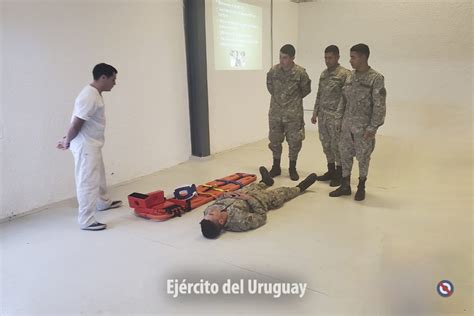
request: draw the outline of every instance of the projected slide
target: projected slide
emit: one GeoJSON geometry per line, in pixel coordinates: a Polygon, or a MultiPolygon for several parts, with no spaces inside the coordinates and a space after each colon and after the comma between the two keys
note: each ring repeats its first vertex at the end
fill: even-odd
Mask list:
{"type": "Polygon", "coordinates": [[[214,0],[213,5],[214,43],[215,65],[216,70],[253,70],[262,68],[262,8],[235,0],[214,0]]]}

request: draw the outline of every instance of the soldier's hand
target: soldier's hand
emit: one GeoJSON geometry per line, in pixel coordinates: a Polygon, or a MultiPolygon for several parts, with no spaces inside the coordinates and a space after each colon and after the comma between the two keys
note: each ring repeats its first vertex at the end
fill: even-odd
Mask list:
{"type": "Polygon", "coordinates": [[[312,118],[311,119],[312,124],[316,124],[317,122],[317,116],[313,114],[312,118]]]}
{"type": "Polygon", "coordinates": [[[222,197],[225,198],[235,198],[238,194],[239,193],[231,192],[227,192],[223,194],[222,197]]]}
{"type": "Polygon", "coordinates": [[[375,132],[369,131],[365,131],[364,138],[367,140],[375,138],[375,136],[376,132],[374,131],[375,132]]]}
{"type": "Polygon", "coordinates": [[[66,150],[69,148],[69,143],[66,142],[66,138],[65,136],[60,140],[59,140],[56,147],[57,149],[66,150]]]}
{"type": "Polygon", "coordinates": [[[242,193],[236,198],[243,200],[247,200],[251,198],[248,194],[244,194],[242,193]]]}
{"type": "Polygon", "coordinates": [[[337,133],[340,133],[341,132],[342,122],[340,120],[336,120],[335,123],[335,129],[337,133]]]}

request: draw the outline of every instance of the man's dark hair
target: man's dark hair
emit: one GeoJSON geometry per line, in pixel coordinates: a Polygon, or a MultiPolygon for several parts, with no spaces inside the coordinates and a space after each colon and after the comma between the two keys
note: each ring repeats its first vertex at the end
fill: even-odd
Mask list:
{"type": "Polygon", "coordinates": [[[203,219],[200,223],[203,236],[210,239],[214,239],[218,237],[220,235],[221,231],[221,226],[209,220],[205,219],[203,219]]]}
{"type": "Polygon", "coordinates": [[[324,52],[327,53],[332,53],[336,55],[337,55],[341,54],[339,52],[339,48],[335,45],[331,45],[327,47],[326,48],[324,52]]]}
{"type": "Polygon", "coordinates": [[[368,58],[370,54],[370,50],[368,46],[365,44],[359,43],[361,44],[357,44],[351,47],[350,51],[353,52],[357,52],[357,53],[365,55],[368,58]]]}
{"type": "Polygon", "coordinates": [[[280,50],[281,53],[289,55],[291,57],[295,57],[295,51],[296,53],[294,46],[290,44],[285,44],[287,45],[282,46],[280,50]]]}
{"type": "Polygon", "coordinates": [[[100,63],[95,66],[92,71],[94,80],[98,80],[102,75],[104,75],[108,78],[112,76],[117,73],[118,73],[117,69],[110,65],[104,63],[100,63]]]}

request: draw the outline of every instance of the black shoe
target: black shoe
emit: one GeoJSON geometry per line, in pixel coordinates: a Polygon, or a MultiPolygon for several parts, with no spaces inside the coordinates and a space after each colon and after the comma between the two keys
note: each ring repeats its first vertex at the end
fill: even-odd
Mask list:
{"type": "Polygon", "coordinates": [[[365,183],[367,179],[368,178],[360,178],[359,176],[359,180],[358,189],[355,195],[354,199],[357,201],[363,201],[365,198],[365,183]]]}
{"type": "Polygon", "coordinates": [[[308,176],[295,187],[298,187],[302,193],[304,191],[308,188],[313,184],[315,183],[317,179],[317,175],[314,173],[312,173],[308,176]]]}
{"type": "Polygon", "coordinates": [[[296,170],[296,160],[294,161],[290,161],[289,171],[290,177],[291,180],[295,181],[299,180],[299,176],[296,170]]]}
{"type": "Polygon", "coordinates": [[[102,223],[96,222],[94,222],[94,223],[86,227],[81,228],[82,230],[97,231],[103,230],[106,229],[107,225],[102,223]]]}
{"type": "Polygon", "coordinates": [[[330,186],[333,187],[337,187],[341,185],[342,181],[342,166],[337,166],[334,174],[332,180],[331,178],[330,186]]]}
{"type": "Polygon", "coordinates": [[[123,201],[118,200],[117,201],[113,201],[110,206],[104,209],[98,211],[105,211],[107,210],[121,207],[123,203],[121,202],[123,201]]]}
{"type": "Polygon", "coordinates": [[[335,171],[336,171],[335,163],[327,163],[328,171],[321,176],[318,176],[317,180],[320,181],[328,181],[333,179],[335,171]]]}
{"type": "Polygon", "coordinates": [[[350,178],[350,174],[349,176],[342,178],[342,181],[341,186],[334,191],[330,192],[329,195],[331,197],[338,197],[346,195],[351,195],[350,178]]]}
{"type": "Polygon", "coordinates": [[[261,181],[262,182],[268,186],[272,186],[274,183],[274,181],[271,176],[268,170],[263,166],[262,165],[259,169],[259,171],[261,175],[262,178],[261,181]]]}
{"type": "Polygon", "coordinates": [[[275,159],[274,157],[273,162],[273,164],[271,170],[270,169],[269,173],[272,178],[277,176],[281,175],[281,169],[280,164],[281,160],[279,159],[275,159]]]}

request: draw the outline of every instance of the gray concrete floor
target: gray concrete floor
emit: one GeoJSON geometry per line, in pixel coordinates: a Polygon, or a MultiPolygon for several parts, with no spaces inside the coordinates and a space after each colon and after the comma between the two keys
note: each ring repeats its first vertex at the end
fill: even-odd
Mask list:
{"type": "MultiPolygon", "coordinates": [[[[108,224],[110,228],[101,232],[80,231],[76,223],[76,203],[72,200],[56,204],[43,211],[0,225],[1,258],[1,315],[138,315],[142,314],[183,315],[199,314],[226,315],[436,315],[471,315],[473,294],[472,271],[472,177],[471,140],[451,137],[415,139],[403,135],[399,137],[378,136],[367,185],[367,199],[356,203],[352,197],[328,198],[331,187],[318,181],[308,192],[269,214],[266,226],[244,233],[226,233],[217,240],[205,240],[200,233],[199,222],[202,216],[203,207],[166,222],[152,222],[136,217],[127,206],[99,214],[99,219],[108,224]],[[168,279],[218,282],[257,279],[263,282],[306,282],[308,288],[303,298],[288,296],[277,298],[265,295],[186,295],[173,298],[165,292],[168,279]],[[436,291],[437,282],[449,279],[455,286],[455,293],[449,298],[442,298],[436,291]]],[[[186,183],[202,183],[237,171],[258,173],[258,165],[270,163],[270,154],[264,140],[202,160],[193,160],[124,185],[111,188],[111,197],[124,199],[131,192],[149,192],[160,188],[171,194],[173,188],[186,183]]],[[[311,172],[322,173],[326,166],[316,132],[308,132],[298,166],[302,178],[311,172]]],[[[276,179],[275,186],[294,185],[285,168],[282,176],[276,179]]],[[[356,166],[352,183],[354,190],[358,170],[356,166]]]]}

